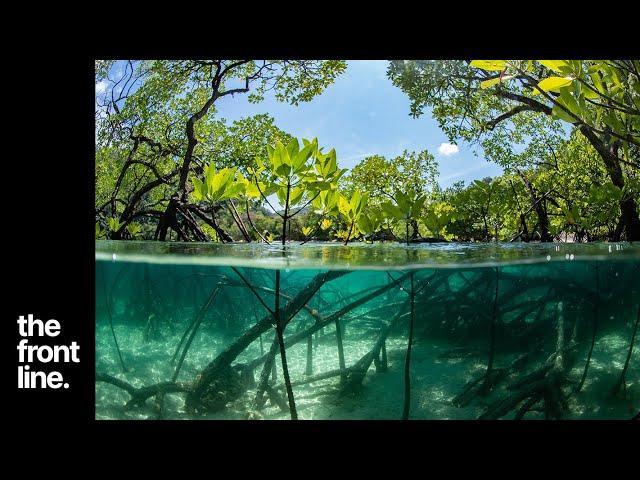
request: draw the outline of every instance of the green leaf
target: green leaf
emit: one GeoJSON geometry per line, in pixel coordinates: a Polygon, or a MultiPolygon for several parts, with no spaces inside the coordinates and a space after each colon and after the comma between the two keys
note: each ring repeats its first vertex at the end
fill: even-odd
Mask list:
{"type": "Polygon", "coordinates": [[[563,73],[566,69],[570,67],[569,63],[563,60],[538,60],[538,62],[549,69],[554,71],[557,73],[563,73]]]}
{"type": "Polygon", "coordinates": [[[245,193],[245,184],[238,182],[230,182],[227,186],[223,193],[219,199],[219,201],[237,198],[241,195],[245,193]]]}
{"type": "Polygon", "coordinates": [[[201,201],[205,199],[206,195],[206,188],[204,184],[201,180],[196,177],[192,177],[192,183],[194,186],[193,196],[196,201],[201,201]]]}
{"type": "Polygon", "coordinates": [[[580,107],[576,101],[575,98],[568,89],[565,89],[560,92],[560,99],[556,100],[560,104],[565,107],[572,113],[580,118],[582,117],[582,111],[580,107]]]}
{"type": "Polygon", "coordinates": [[[307,161],[315,149],[315,145],[313,143],[309,143],[292,158],[294,158],[293,165],[294,171],[300,170],[302,166],[304,166],[307,161]]]}
{"type": "Polygon", "coordinates": [[[120,228],[120,221],[116,218],[111,216],[108,220],[108,224],[110,231],[115,232],[119,230],[120,228]]]}
{"type": "Polygon", "coordinates": [[[211,191],[213,180],[216,174],[215,166],[212,161],[204,168],[205,180],[203,184],[207,186],[201,190],[202,197],[206,197],[211,191]]]}
{"type": "Polygon", "coordinates": [[[480,83],[480,88],[482,89],[486,89],[492,86],[503,82],[511,79],[515,77],[515,75],[505,75],[500,77],[492,79],[486,80],[480,83]]]}
{"type": "Polygon", "coordinates": [[[558,105],[554,105],[552,109],[552,117],[555,119],[559,119],[569,123],[573,123],[577,121],[568,113],[562,108],[558,105]]]}
{"type": "Polygon", "coordinates": [[[249,181],[249,182],[245,184],[245,195],[250,198],[259,198],[261,197],[260,192],[258,188],[254,182],[249,181]]]}
{"type": "Polygon", "coordinates": [[[290,190],[289,203],[289,205],[297,205],[302,199],[304,195],[305,191],[305,189],[301,187],[295,187],[290,190]]]}
{"type": "Polygon", "coordinates": [[[473,67],[488,71],[501,71],[505,69],[507,63],[506,60],[474,60],[469,64],[473,67]]]}
{"type": "Polygon", "coordinates": [[[366,214],[362,214],[358,219],[357,221],[358,227],[363,234],[366,234],[373,233],[374,228],[372,223],[368,216],[366,214]]]}
{"type": "Polygon", "coordinates": [[[292,166],[291,158],[289,155],[288,151],[280,141],[277,141],[275,147],[274,158],[276,158],[279,165],[285,165],[292,166]]]}
{"type": "Polygon", "coordinates": [[[352,215],[352,211],[350,203],[343,195],[340,195],[338,199],[338,207],[340,214],[341,214],[349,220],[351,219],[352,215]]]}
{"type": "Polygon", "coordinates": [[[141,231],[141,226],[135,223],[131,223],[126,226],[126,229],[132,237],[134,237],[138,235],[141,231]]]}
{"type": "Polygon", "coordinates": [[[404,219],[404,215],[402,211],[397,207],[391,203],[389,202],[382,202],[381,207],[385,213],[389,216],[400,220],[404,219]]]}
{"type": "Polygon", "coordinates": [[[236,169],[235,167],[231,168],[225,168],[219,171],[212,179],[208,189],[209,193],[209,200],[214,201],[219,201],[223,199],[224,193],[233,179],[236,169]]]}
{"type": "MultiPolygon", "coordinates": [[[[559,92],[559,90],[570,85],[573,81],[573,78],[569,77],[561,77],[554,76],[543,79],[537,85],[538,89],[548,93],[550,91],[555,92],[559,92]]],[[[537,95],[541,92],[535,88],[531,95],[537,95]]]]}
{"type": "Polygon", "coordinates": [[[283,206],[286,206],[287,192],[287,187],[285,186],[281,186],[276,192],[276,194],[280,204],[283,206]]]}
{"type": "Polygon", "coordinates": [[[296,138],[292,138],[288,144],[286,148],[287,148],[287,152],[292,162],[293,162],[297,155],[299,151],[299,144],[297,139],[296,138]]]}

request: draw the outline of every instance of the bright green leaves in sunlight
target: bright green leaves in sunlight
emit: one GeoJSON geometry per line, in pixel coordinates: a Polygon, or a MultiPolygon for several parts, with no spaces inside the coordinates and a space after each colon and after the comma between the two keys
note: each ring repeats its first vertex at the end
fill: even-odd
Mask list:
{"type": "Polygon", "coordinates": [[[324,231],[330,229],[333,224],[332,220],[330,219],[323,219],[320,224],[320,229],[324,231]]]}
{"type": "Polygon", "coordinates": [[[368,195],[367,193],[362,194],[359,190],[355,190],[350,199],[346,198],[340,194],[338,204],[339,212],[346,221],[350,223],[357,220],[363,211],[367,203],[368,195]]]}
{"type": "Polygon", "coordinates": [[[267,146],[267,159],[256,157],[256,168],[250,170],[253,182],[262,198],[283,221],[282,244],[286,243],[286,223],[310,204],[322,215],[330,213],[337,207],[338,201],[335,195],[338,181],[346,170],[338,168],[334,148],[325,154],[319,146],[317,139],[310,140],[304,139],[302,149],[297,139],[293,138],[286,146],[278,140],[273,146],[267,146]],[[278,212],[267,197],[275,192],[279,203],[282,207],[282,211],[278,212]],[[295,206],[300,207],[293,212],[295,206]]]}
{"type": "Polygon", "coordinates": [[[480,84],[480,89],[487,89],[493,86],[498,85],[515,77],[515,75],[505,75],[504,73],[508,63],[504,60],[474,60],[469,64],[473,67],[490,72],[502,72],[499,76],[482,81],[480,84]]]}
{"type": "Polygon", "coordinates": [[[514,75],[501,75],[498,77],[483,81],[479,84],[481,89],[486,89],[490,87],[501,83],[509,80],[515,77],[514,75]]]}
{"type": "Polygon", "coordinates": [[[108,226],[110,231],[112,232],[116,232],[120,229],[121,225],[120,220],[114,217],[110,217],[108,220],[108,226]]]}
{"type": "Polygon", "coordinates": [[[194,200],[199,201],[206,201],[214,203],[239,197],[246,189],[246,182],[241,181],[236,181],[236,174],[237,168],[226,168],[216,171],[214,163],[211,163],[204,168],[204,181],[196,177],[192,177],[192,182],[194,187],[193,196],[194,200]]]}
{"type": "Polygon", "coordinates": [[[537,85],[537,90],[532,91],[532,95],[538,95],[540,91],[547,92],[560,92],[561,88],[568,87],[572,83],[574,79],[570,77],[562,77],[552,76],[540,81],[537,85]]]}
{"type": "Polygon", "coordinates": [[[336,190],[325,190],[320,192],[318,196],[312,201],[312,206],[315,214],[323,216],[338,213],[338,201],[339,195],[336,190]]]}
{"type": "Polygon", "coordinates": [[[474,60],[469,64],[473,67],[488,71],[502,71],[506,68],[507,64],[507,60],[474,60]]]}
{"type": "Polygon", "coordinates": [[[346,222],[348,226],[348,233],[345,239],[345,246],[351,237],[355,227],[367,204],[368,197],[367,193],[361,193],[360,190],[356,190],[352,193],[351,198],[347,198],[342,195],[339,195],[338,200],[338,206],[339,212],[346,222]]]}
{"type": "Polygon", "coordinates": [[[572,68],[569,62],[564,60],[538,60],[538,62],[547,68],[557,73],[565,73],[572,68]]]}
{"type": "Polygon", "coordinates": [[[142,226],[138,224],[133,222],[128,224],[127,223],[126,229],[129,234],[131,238],[135,238],[137,236],[142,232],[142,226]]]}
{"type": "Polygon", "coordinates": [[[102,239],[106,238],[106,230],[101,226],[99,222],[95,222],[95,238],[98,239],[102,239]]]}

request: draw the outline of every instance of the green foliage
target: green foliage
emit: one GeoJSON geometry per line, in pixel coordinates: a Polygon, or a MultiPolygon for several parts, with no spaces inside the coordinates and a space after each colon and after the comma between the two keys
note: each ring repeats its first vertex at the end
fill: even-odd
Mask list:
{"type": "Polygon", "coordinates": [[[371,207],[366,210],[367,211],[362,212],[357,221],[358,228],[363,235],[367,236],[371,236],[381,228],[385,220],[384,213],[381,208],[371,207]]]}
{"type": "Polygon", "coordinates": [[[390,217],[399,220],[407,222],[413,219],[417,219],[420,217],[423,205],[427,198],[426,195],[418,193],[414,189],[410,189],[405,193],[401,191],[396,191],[393,196],[395,203],[388,201],[383,202],[381,205],[382,210],[390,217]]]}
{"type": "Polygon", "coordinates": [[[405,238],[407,245],[409,242],[409,225],[411,221],[415,221],[419,219],[422,213],[422,208],[427,198],[426,194],[416,192],[412,187],[405,192],[396,191],[392,197],[394,202],[388,201],[384,201],[381,205],[382,211],[391,219],[398,221],[403,221],[405,224],[405,238]]]}
{"type": "Polygon", "coordinates": [[[338,168],[335,149],[331,149],[328,153],[323,153],[319,147],[317,139],[309,140],[303,139],[302,149],[297,139],[292,139],[286,146],[277,140],[274,146],[267,146],[267,159],[256,157],[256,168],[251,170],[253,181],[260,195],[282,219],[283,223],[282,244],[286,242],[286,223],[310,204],[316,202],[314,208],[323,212],[328,212],[334,209],[337,203],[335,192],[340,177],[344,174],[345,170],[338,168]],[[279,202],[283,207],[283,212],[279,213],[268,200],[268,196],[274,193],[277,197],[279,202]],[[291,211],[297,207],[298,211],[291,211]]]}
{"type": "Polygon", "coordinates": [[[126,229],[132,239],[136,237],[142,232],[142,226],[136,223],[130,223],[126,225],[126,229]]]}
{"type": "Polygon", "coordinates": [[[246,189],[246,182],[242,181],[236,181],[236,176],[237,168],[226,168],[216,171],[214,163],[211,163],[204,168],[204,179],[202,180],[196,177],[192,177],[192,183],[194,188],[192,195],[195,201],[206,201],[212,204],[239,197],[246,189]]]}
{"type": "Polygon", "coordinates": [[[359,190],[355,190],[352,194],[350,198],[347,198],[342,195],[339,195],[338,200],[338,206],[340,215],[349,223],[357,222],[359,217],[363,212],[368,200],[368,193],[361,193],[359,190]]]}
{"type": "MultiPolygon", "coordinates": [[[[124,225],[143,211],[164,211],[177,191],[180,199],[184,198],[184,180],[203,175],[202,158],[220,168],[236,168],[245,173],[253,167],[253,159],[269,144],[279,141],[288,144],[292,137],[275,127],[272,118],[264,114],[238,120],[230,124],[216,116],[216,102],[223,97],[231,98],[239,94],[249,94],[253,102],[259,100],[267,90],[273,92],[277,99],[294,105],[310,100],[333,82],[346,68],[346,62],[337,60],[322,61],[318,60],[155,60],[151,61],[96,61],[96,82],[101,88],[96,90],[96,218],[117,217],[124,225]],[[191,157],[186,176],[178,170],[191,157]],[[191,133],[194,141],[189,145],[191,133]]],[[[253,198],[260,198],[250,189],[245,189],[245,194],[253,198]]],[[[160,217],[156,214],[148,219],[156,223],[160,217]]]]}
{"type": "Polygon", "coordinates": [[[423,216],[422,220],[427,229],[437,238],[446,238],[445,228],[454,216],[454,207],[448,203],[443,201],[438,202],[434,202],[427,206],[425,215],[423,216]]]}
{"type": "Polygon", "coordinates": [[[385,201],[392,199],[395,191],[406,191],[410,189],[417,191],[427,191],[437,186],[436,178],[438,174],[438,167],[435,158],[425,149],[420,152],[409,152],[405,151],[400,156],[390,159],[377,155],[367,157],[355,166],[345,179],[347,192],[357,188],[370,193],[370,204],[378,205],[385,201]]]}
{"type": "Polygon", "coordinates": [[[111,216],[108,220],[108,226],[110,231],[113,232],[117,232],[121,227],[120,221],[116,218],[111,216]]]}
{"type": "MultiPolygon", "coordinates": [[[[420,116],[426,107],[452,142],[463,140],[477,144],[487,160],[494,161],[509,171],[527,169],[530,175],[541,178],[544,209],[548,209],[553,229],[557,235],[566,225],[564,211],[571,211],[577,202],[580,212],[591,210],[581,199],[591,184],[598,184],[578,159],[572,160],[570,170],[587,181],[581,192],[571,189],[577,198],[572,198],[548,181],[552,178],[556,185],[573,182],[559,173],[560,153],[567,141],[567,126],[578,132],[589,144],[608,181],[621,190],[617,219],[611,218],[606,226],[602,215],[594,213],[595,223],[585,221],[585,214],[581,214],[582,224],[570,224],[581,229],[576,235],[589,237],[591,230],[602,236],[602,229],[607,229],[609,238],[619,239],[620,232],[627,231],[627,238],[637,238],[640,232],[637,180],[640,166],[640,63],[636,60],[476,60],[470,61],[392,61],[388,70],[390,79],[410,97],[412,115],[420,116]],[[627,214],[622,215],[623,205],[627,214]]],[[[494,235],[501,229],[514,223],[510,220],[503,222],[496,217],[492,227],[494,235]]],[[[512,190],[505,197],[506,204],[520,202],[519,195],[512,190]]],[[[528,219],[532,211],[523,207],[519,213],[528,219]]],[[[481,220],[492,223],[484,212],[481,220]]],[[[612,206],[608,214],[616,214],[612,206]]]]}
{"type": "Polygon", "coordinates": [[[95,222],[95,238],[98,239],[102,239],[106,238],[106,230],[101,226],[99,222],[95,222]]]}
{"type": "MultiPolygon", "coordinates": [[[[624,205],[633,205],[640,213],[640,82],[638,61],[589,60],[392,61],[387,74],[409,96],[413,116],[420,116],[426,107],[452,142],[467,141],[479,147],[476,152],[505,169],[502,175],[440,190],[436,181],[439,166],[429,151],[407,152],[391,160],[379,155],[368,156],[348,173],[338,167],[335,149],[323,153],[316,139],[299,141],[277,128],[269,115],[258,115],[229,123],[216,116],[215,100],[226,95],[248,93],[251,101],[259,101],[267,90],[273,91],[277,99],[293,104],[308,101],[329,85],[346,67],[342,61],[269,61],[223,60],[161,61],[128,62],[124,73],[132,76],[131,88],[115,95],[110,78],[116,62],[96,61],[96,81],[108,83],[106,92],[97,96],[96,192],[96,238],[151,238],[160,215],[174,199],[215,217],[224,231],[253,217],[252,227],[266,238],[322,238],[333,235],[347,242],[362,235],[371,239],[384,227],[409,238],[409,227],[441,239],[510,240],[528,231],[532,239],[546,228],[554,237],[570,233],[577,239],[613,238],[620,225],[624,205]],[[180,169],[188,150],[192,153],[187,175],[180,169]],[[248,212],[236,211],[234,199],[241,199],[248,212]],[[266,203],[275,214],[262,210],[266,203]]],[[[218,240],[217,231],[194,216],[205,236],[218,240]]]]}
{"type": "Polygon", "coordinates": [[[344,219],[348,226],[347,234],[338,238],[343,238],[346,245],[349,240],[353,238],[352,234],[358,233],[356,227],[367,204],[368,197],[367,193],[361,193],[360,190],[356,190],[352,193],[350,199],[341,194],[338,197],[338,208],[340,216],[344,219]]]}

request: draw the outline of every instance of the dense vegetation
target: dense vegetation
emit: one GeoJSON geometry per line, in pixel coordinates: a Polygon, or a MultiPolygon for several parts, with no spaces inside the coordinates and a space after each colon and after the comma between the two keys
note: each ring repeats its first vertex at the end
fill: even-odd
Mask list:
{"type": "Polygon", "coordinates": [[[504,175],[441,189],[436,181],[439,166],[430,152],[405,152],[393,160],[377,155],[365,158],[349,172],[339,168],[339,155],[314,139],[297,140],[277,127],[268,115],[256,115],[230,124],[216,115],[216,101],[223,97],[248,94],[251,101],[260,101],[266,92],[273,92],[278,100],[296,105],[318,96],[347,68],[344,61],[301,61],[194,60],[190,61],[126,61],[124,74],[112,80],[113,61],[96,62],[96,81],[102,86],[96,98],[96,238],[201,241],[258,241],[315,240],[368,241],[398,239],[404,241],[474,240],[537,241],[567,240],[640,240],[640,61],[499,61],[391,61],[388,70],[389,79],[411,98],[411,113],[419,117],[426,107],[452,142],[463,140],[476,145],[478,154],[504,168],[504,175]]]}

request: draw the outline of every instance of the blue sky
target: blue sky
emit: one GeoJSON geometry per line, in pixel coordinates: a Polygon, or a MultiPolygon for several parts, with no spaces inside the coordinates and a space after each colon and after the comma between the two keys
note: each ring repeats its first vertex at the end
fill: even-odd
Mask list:
{"type": "Polygon", "coordinates": [[[386,77],[387,61],[357,60],[348,62],[348,68],[331,86],[310,102],[294,106],[278,102],[270,95],[258,104],[249,103],[246,96],[224,97],[216,103],[218,115],[230,121],[260,113],[266,113],[274,117],[276,125],[281,129],[299,138],[310,138],[317,137],[321,146],[336,149],[339,166],[351,168],[367,155],[378,154],[391,158],[400,154],[406,149],[418,151],[426,149],[435,156],[439,164],[439,184],[444,188],[459,180],[464,180],[468,184],[471,180],[501,174],[501,168],[473,154],[470,146],[459,142],[457,153],[431,116],[428,110],[418,119],[410,117],[409,98],[386,77]]]}

